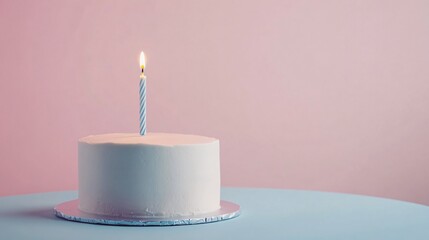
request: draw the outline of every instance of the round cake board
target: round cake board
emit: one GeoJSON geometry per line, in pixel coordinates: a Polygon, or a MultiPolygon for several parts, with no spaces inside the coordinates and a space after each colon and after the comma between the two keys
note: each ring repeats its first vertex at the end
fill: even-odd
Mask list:
{"type": "Polygon", "coordinates": [[[195,215],[184,217],[171,218],[149,217],[121,217],[91,214],[78,210],[79,201],[77,198],[76,200],[68,201],[55,206],[54,211],[56,216],[64,219],[77,222],[97,224],[112,225],[146,226],[165,226],[188,225],[208,223],[226,220],[234,218],[240,215],[240,206],[231,202],[221,200],[220,204],[221,208],[219,210],[208,213],[195,215]]]}

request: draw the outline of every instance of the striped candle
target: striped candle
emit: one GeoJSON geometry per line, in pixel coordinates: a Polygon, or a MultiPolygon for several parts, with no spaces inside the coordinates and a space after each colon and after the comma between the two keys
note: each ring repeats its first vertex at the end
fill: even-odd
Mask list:
{"type": "Polygon", "coordinates": [[[140,135],[142,135],[142,136],[146,134],[146,77],[142,77],[141,79],[140,77],[140,88],[139,92],[140,96],[140,135]]]}
{"type": "Polygon", "coordinates": [[[140,102],[140,109],[139,113],[140,119],[140,135],[143,136],[146,134],[146,76],[144,75],[145,63],[145,56],[143,52],[141,52],[140,57],[140,65],[141,69],[140,82],[139,86],[140,86],[139,90],[140,102]]]}

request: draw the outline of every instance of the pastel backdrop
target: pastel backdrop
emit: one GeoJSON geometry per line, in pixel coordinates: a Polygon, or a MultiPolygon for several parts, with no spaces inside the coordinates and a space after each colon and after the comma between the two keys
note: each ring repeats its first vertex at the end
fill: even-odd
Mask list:
{"type": "Polygon", "coordinates": [[[0,0],[0,195],[7,195],[77,189],[77,139],[85,135],[112,132],[138,132],[138,115],[139,53],[143,49],[147,56],[148,131],[198,134],[217,137],[221,140],[222,185],[227,186],[286,188],[342,192],[380,196],[429,204],[429,44],[429,1],[291,1],[189,1],[106,1],[70,0],[8,1],[0,0]]]}

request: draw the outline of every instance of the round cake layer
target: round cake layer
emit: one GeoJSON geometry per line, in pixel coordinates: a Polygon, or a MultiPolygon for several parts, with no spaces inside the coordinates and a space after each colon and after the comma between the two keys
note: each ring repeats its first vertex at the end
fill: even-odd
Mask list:
{"type": "Polygon", "coordinates": [[[87,136],[79,140],[79,208],[83,211],[91,213],[115,216],[140,216],[163,217],[186,216],[214,211],[220,208],[220,177],[219,144],[217,139],[200,136],[190,135],[158,133],[149,133],[143,137],[136,133],[114,133],[108,134],[87,136]]]}

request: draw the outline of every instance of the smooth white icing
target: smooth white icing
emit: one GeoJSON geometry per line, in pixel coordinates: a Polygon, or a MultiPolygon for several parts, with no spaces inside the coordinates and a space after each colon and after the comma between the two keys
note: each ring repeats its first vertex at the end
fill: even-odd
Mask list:
{"type": "Polygon", "coordinates": [[[114,133],[84,137],[79,140],[79,208],[84,212],[116,216],[144,216],[161,217],[184,216],[214,211],[220,208],[220,178],[219,143],[217,139],[193,135],[157,133],[149,133],[143,137],[136,133],[114,133]]]}
{"type": "Polygon", "coordinates": [[[178,134],[160,133],[149,133],[143,136],[138,133],[108,133],[110,134],[92,135],[82,138],[78,141],[93,144],[109,143],[118,144],[139,144],[156,145],[165,146],[186,145],[210,143],[217,141],[217,139],[208,137],[193,135],[178,134]]]}

